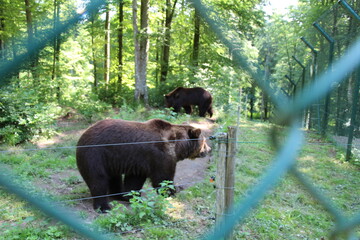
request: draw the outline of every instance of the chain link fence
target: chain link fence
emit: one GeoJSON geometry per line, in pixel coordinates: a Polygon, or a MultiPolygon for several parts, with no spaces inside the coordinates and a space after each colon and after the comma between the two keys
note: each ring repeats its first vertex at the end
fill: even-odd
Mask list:
{"type": "MultiPolygon", "coordinates": [[[[346,216],[325,196],[318,190],[306,176],[297,169],[296,164],[297,154],[303,143],[303,133],[300,127],[305,126],[311,129],[315,129],[324,134],[332,133],[351,137],[352,131],[356,137],[359,133],[357,121],[359,117],[358,110],[354,107],[358,101],[358,83],[360,76],[355,72],[360,63],[360,40],[356,37],[359,29],[359,17],[345,1],[341,0],[332,8],[314,23],[314,27],[309,30],[309,36],[305,36],[299,40],[305,42],[299,50],[305,54],[294,55],[294,72],[291,76],[295,83],[299,83],[296,93],[290,98],[281,94],[270,87],[269,82],[264,81],[264,75],[260,68],[254,69],[240,51],[231,51],[239,48],[239,42],[226,36],[227,25],[220,17],[215,20],[209,16],[220,16],[215,14],[216,10],[208,8],[198,0],[191,0],[193,5],[224,45],[228,47],[233,54],[234,63],[248,73],[267,94],[277,108],[277,123],[289,127],[288,135],[284,138],[279,135],[276,126],[271,133],[274,146],[278,148],[277,155],[272,164],[264,173],[259,184],[255,186],[246,198],[232,207],[233,214],[224,216],[223,220],[208,233],[204,238],[209,239],[221,239],[230,235],[236,225],[244,220],[252,209],[257,206],[270,190],[288,173],[295,177],[313,197],[317,199],[328,212],[333,216],[335,223],[334,231],[330,233],[331,239],[336,239],[340,236],[345,236],[349,239],[355,239],[355,228],[360,225],[360,212],[356,213],[351,217],[346,216]]],[[[5,174],[2,170],[0,177],[0,185],[38,208],[46,214],[62,222],[89,239],[107,239],[107,237],[92,229],[88,229],[79,219],[75,219],[71,214],[64,214],[65,210],[58,206],[54,207],[52,203],[40,197],[36,197],[22,189],[16,182],[10,173],[5,174]]],[[[47,39],[34,45],[34,52],[21,56],[14,62],[2,65],[0,69],[0,75],[6,76],[23,62],[45,46],[47,41],[54,36],[52,32],[47,39]]],[[[70,26],[81,20],[81,14],[60,28],[56,34],[63,32],[70,26]]],[[[91,1],[89,7],[95,8],[101,5],[104,1],[91,1]]]]}
{"type": "MultiPolygon", "coordinates": [[[[310,26],[306,31],[306,36],[302,36],[294,54],[294,71],[289,73],[300,88],[305,84],[312,83],[317,80],[317,76],[324,72],[331,73],[340,70],[333,66],[335,62],[339,60],[356,40],[360,30],[360,17],[346,1],[339,1],[332,8],[327,11],[310,26]]],[[[347,160],[350,160],[351,154],[353,137],[359,137],[359,110],[356,103],[359,101],[358,96],[358,75],[356,71],[348,72],[344,73],[342,81],[333,84],[331,92],[327,93],[325,97],[312,104],[304,111],[303,126],[309,129],[314,129],[323,135],[334,136],[335,141],[347,148],[347,160]]],[[[353,1],[354,7],[358,9],[359,1],[353,1]]],[[[336,66],[342,68],[345,66],[336,66]]]]}

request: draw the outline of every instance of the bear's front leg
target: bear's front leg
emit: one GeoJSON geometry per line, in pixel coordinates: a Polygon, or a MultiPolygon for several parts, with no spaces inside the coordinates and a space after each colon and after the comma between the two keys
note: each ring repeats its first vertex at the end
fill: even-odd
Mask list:
{"type": "Polygon", "coordinates": [[[122,200],[125,201],[129,201],[131,197],[129,196],[124,196],[127,194],[131,192],[132,191],[137,191],[141,190],[146,180],[146,176],[140,175],[125,174],[124,183],[124,193],[121,197],[122,200]]]}
{"type": "Polygon", "coordinates": [[[176,164],[164,164],[162,168],[160,167],[152,174],[151,179],[152,184],[153,188],[157,189],[157,192],[165,192],[168,196],[172,196],[175,195],[176,191],[175,188],[168,188],[164,191],[159,191],[159,190],[162,186],[162,184],[161,183],[165,181],[169,181],[173,182],[175,173],[176,164]]]}
{"type": "Polygon", "coordinates": [[[110,206],[109,204],[108,197],[106,197],[107,194],[108,184],[107,180],[102,179],[98,179],[96,183],[96,185],[89,186],[90,191],[93,198],[93,206],[94,210],[100,210],[101,213],[105,213],[112,208],[110,206]]]}
{"type": "Polygon", "coordinates": [[[184,110],[185,110],[186,114],[191,114],[192,113],[192,109],[191,105],[187,106],[183,106],[184,110]]]}
{"type": "Polygon", "coordinates": [[[120,176],[112,177],[109,181],[109,193],[114,196],[110,196],[116,200],[122,200],[123,196],[124,188],[121,174],[118,175],[120,176]]]}

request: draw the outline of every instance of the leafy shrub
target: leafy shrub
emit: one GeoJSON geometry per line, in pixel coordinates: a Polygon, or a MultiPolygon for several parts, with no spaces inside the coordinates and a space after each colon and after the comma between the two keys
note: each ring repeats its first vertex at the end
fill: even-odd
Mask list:
{"type": "Polygon", "coordinates": [[[68,236],[69,235],[69,231],[62,226],[46,226],[48,227],[43,226],[43,228],[35,227],[28,227],[10,228],[9,230],[5,230],[2,234],[3,239],[13,240],[30,239],[36,240],[39,239],[47,240],[60,239],[64,239],[64,236],[68,236]]]}
{"type": "Polygon", "coordinates": [[[124,102],[122,106],[120,107],[119,111],[113,118],[117,119],[130,120],[135,120],[139,121],[143,120],[143,116],[146,111],[146,110],[143,106],[139,105],[135,107],[133,107],[129,105],[124,102]]]}
{"type": "Polygon", "coordinates": [[[165,223],[166,216],[166,211],[171,205],[166,197],[169,188],[174,189],[174,186],[168,181],[164,181],[161,188],[157,190],[153,189],[134,191],[131,192],[127,195],[132,197],[130,200],[131,206],[130,210],[121,203],[113,202],[113,207],[107,214],[96,219],[95,223],[101,227],[111,231],[119,231],[124,232],[133,230],[137,227],[143,226],[147,224],[156,225],[160,225],[165,223]]]}
{"type": "Polygon", "coordinates": [[[177,87],[182,86],[184,85],[170,84],[163,84],[161,85],[160,85],[155,88],[149,88],[149,104],[154,107],[158,107],[163,108],[165,107],[165,100],[164,95],[170,92],[176,88],[177,87]]]}
{"type": "Polygon", "coordinates": [[[97,96],[93,93],[89,92],[86,93],[82,91],[77,91],[71,98],[67,99],[62,102],[67,106],[69,106],[76,109],[78,113],[79,113],[83,116],[86,121],[91,122],[95,116],[99,114],[104,112],[111,107],[110,105],[99,100],[97,96]]]}
{"type": "Polygon", "coordinates": [[[10,87],[0,92],[0,142],[6,143],[13,145],[32,139],[33,137],[37,137],[41,135],[51,135],[52,131],[50,127],[58,116],[60,112],[60,109],[57,105],[49,103],[44,103],[40,101],[38,96],[39,94],[32,90],[25,91],[19,88],[10,88],[10,87]]]}
{"type": "Polygon", "coordinates": [[[148,118],[152,118],[150,119],[156,118],[165,120],[170,122],[174,122],[179,114],[175,112],[174,112],[170,109],[155,109],[151,111],[150,110],[148,118]]]}

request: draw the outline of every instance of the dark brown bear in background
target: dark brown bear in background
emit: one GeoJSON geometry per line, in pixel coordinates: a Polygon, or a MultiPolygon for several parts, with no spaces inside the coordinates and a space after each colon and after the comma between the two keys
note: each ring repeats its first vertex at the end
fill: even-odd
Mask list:
{"type": "MultiPolygon", "coordinates": [[[[188,125],[174,125],[168,122],[158,119],[154,119],[143,123],[139,122],[110,119],[106,119],[98,122],[86,130],[79,140],[76,155],[78,169],[89,188],[93,197],[109,194],[114,194],[141,189],[146,179],[149,177],[154,188],[160,187],[160,183],[166,180],[173,181],[177,162],[186,158],[194,159],[205,156],[210,150],[200,130],[188,125]]],[[[93,198],[93,208],[104,212],[110,209],[108,197],[93,198]]],[[[125,196],[117,195],[116,200],[129,200],[125,196]]]]}
{"type": "Polygon", "coordinates": [[[175,112],[179,112],[182,106],[187,114],[192,114],[192,105],[197,105],[199,110],[199,116],[204,118],[207,112],[211,118],[213,114],[212,103],[212,97],[210,93],[204,89],[199,87],[191,88],[178,87],[171,92],[165,95],[166,104],[168,108],[173,107],[175,112]]]}

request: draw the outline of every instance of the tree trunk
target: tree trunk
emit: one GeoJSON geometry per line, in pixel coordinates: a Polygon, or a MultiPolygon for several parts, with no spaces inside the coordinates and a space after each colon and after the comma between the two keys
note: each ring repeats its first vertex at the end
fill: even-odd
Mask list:
{"type": "Polygon", "coordinates": [[[30,0],[24,0],[25,2],[26,20],[27,25],[28,43],[28,48],[30,48],[30,46],[33,42],[34,38],[33,26],[32,15],[31,9],[30,0]]]}
{"type": "Polygon", "coordinates": [[[200,17],[197,10],[195,8],[194,25],[194,32],[193,45],[192,64],[195,69],[198,65],[199,61],[199,57],[200,39],[200,17]]]}
{"type": "Polygon", "coordinates": [[[3,34],[5,31],[5,21],[4,14],[5,10],[4,8],[5,4],[3,0],[0,0],[0,61],[5,59],[5,53],[4,51],[5,47],[5,43],[4,34],[3,34]]]}
{"type": "MultiPolygon", "coordinates": [[[[28,52],[31,52],[32,44],[34,44],[35,40],[34,33],[33,21],[32,17],[31,6],[32,4],[29,2],[32,0],[24,0],[25,4],[26,20],[27,29],[28,39],[27,48],[28,52]]],[[[36,70],[38,59],[37,53],[33,56],[31,56],[30,65],[32,74],[34,79],[38,79],[37,75],[36,70]]]]}
{"type": "Polygon", "coordinates": [[[177,1],[177,0],[174,1],[173,7],[171,7],[171,3],[170,0],[166,0],[166,10],[165,27],[165,31],[163,47],[161,65],[161,71],[160,82],[162,82],[166,81],[167,76],[169,68],[170,49],[171,33],[171,24],[174,14],[175,8],[177,1]]]}
{"type": "Polygon", "coordinates": [[[252,121],[254,116],[253,116],[255,108],[255,98],[256,84],[254,83],[251,84],[250,93],[250,118],[252,121]]]}
{"type": "MultiPolygon", "coordinates": [[[[270,81],[271,69],[270,71],[271,65],[270,67],[271,63],[272,49],[273,48],[269,47],[267,52],[266,53],[264,65],[265,73],[265,81],[268,82],[270,81]]],[[[268,119],[268,99],[266,94],[263,90],[261,94],[262,99],[261,104],[262,111],[261,116],[262,120],[264,121],[268,119]]]]}
{"type": "Polygon", "coordinates": [[[91,46],[92,54],[93,70],[93,74],[94,80],[93,85],[93,89],[96,93],[98,85],[97,68],[96,50],[95,45],[95,19],[96,15],[93,13],[89,13],[91,14],[90,18],[91,26],[91,46]]]}
{"type": "Polygon", "coordinates": [[[105,36],[104,55],[104,79],[107,91],[108,87],[110,79],[110,13],[109,6],[107,6],[105,21],[105,36]]]}
{"type": "Polygon", "coordinates": [[[118,38],[118,75],[117,92],[121,93],[122,87],[122,81],[123,63],[123,38],[124,18],[124,13],[123,9],[124,5],[124,1],[120,0],[119,5],[119,19],[118,38]]]}
{"type": "Polygon", "coordinates": [[[140,31],[138,27],[137,14],[137,0],[132,0],[133,10],[133,25],[134,33],[135,55],[135,92],[134,97],[137,102],[142,102],[148,105],[148,94],[146,80],[146,76],[147,70],[146,72],[148,57],[148,53],[149,41],[147,32],[148,30],[148,14],[149,0],[141,0],[140,21],[140,31]]]}
{"type": "MultiPolygon", "coordinates": [[[[53,57],[52,75],[51,76],[52,81],[58,80],[57,79],[58,74],[59,70],[59,66],[58,65],[60,52],[61,36],[59,35],[54,37],[53,48],[54,48],[53,57]]],[[[58,28],[60,20],[60,4],[58,0],[54,0],[54,11],[53,15],[54,19],[54,25],[53,23],[54,33],[57,28],[58,28]]],[[[61,90],[60,92],[61,87],[60,86],[61,84],[62,83],[58,82],[54,85],[56,85],[56,97],[59,102],[61,98],[61,90]]]]}

